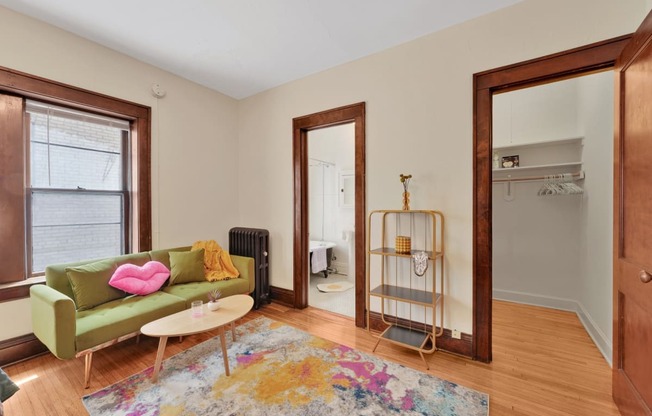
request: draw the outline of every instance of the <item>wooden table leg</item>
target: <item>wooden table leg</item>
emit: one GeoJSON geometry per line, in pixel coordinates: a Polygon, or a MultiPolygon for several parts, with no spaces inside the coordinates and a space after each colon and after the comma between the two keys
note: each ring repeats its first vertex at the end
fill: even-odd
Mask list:
{"type": "Polygon", "coordinates": [[[233,342],[237,341],[236,340],[235,323],[235,321],[231,323],[232,339],[233,342]]]}
{"type": "Polygon", "coordinates": [[[220,333],[221,345],[223,356],[225,371],[226,376],[230,376],[229,366],[227,353],[225,336],[225,332],[224,325],[220,327],[220,333]]]}
{"type": "Polygon", "coordinates": [[[160,337],[154,368],[153,371],[152,381],[155,382],[158,380],[158,376],[160,369],[162,365],[162,361],[168,337],[165,336],[160,337]]]}
{"type": "Polygon", "coordinates": [[[90,384],[90,379],[92,363],[93,353],[91,350],[85,357],[85,362],[84,383],[84,387],[85,389],[89,388],[90,384]]]}

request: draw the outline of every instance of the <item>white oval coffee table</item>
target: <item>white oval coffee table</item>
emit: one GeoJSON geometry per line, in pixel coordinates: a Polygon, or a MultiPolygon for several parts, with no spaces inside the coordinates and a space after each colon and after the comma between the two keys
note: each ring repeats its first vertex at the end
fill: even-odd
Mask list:
{"type": "Polygon", "coordinates": [[[152,381],[157,382],[168,337],[185,336],[209,331],[218,328],[220,337],[226,376],[230,375],[225,337],[225,326],[231,324],[233,338],[235,342],[234,322],[248,313],[254,305],[253,298],[247,295],[234,295],[219,300],[220,308],[216,311],[209,311],[206,304],[202,304],[203,312],[202,316],[193,316],[191,308],[148,323],[141,328],[141,333],[145,335],[160,338],[153,372],[152,381]]]}

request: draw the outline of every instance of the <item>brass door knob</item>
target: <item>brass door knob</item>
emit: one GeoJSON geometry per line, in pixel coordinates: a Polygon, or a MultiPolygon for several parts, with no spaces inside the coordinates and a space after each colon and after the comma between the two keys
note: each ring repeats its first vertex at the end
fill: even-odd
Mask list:
{"type": "Polygon", "coordinates": [[[652,275],[646,271],[645,270],[641,270],[639,274],[639,277],[642,283],[647,283],[651,281],[652,281],[652,275]]]}

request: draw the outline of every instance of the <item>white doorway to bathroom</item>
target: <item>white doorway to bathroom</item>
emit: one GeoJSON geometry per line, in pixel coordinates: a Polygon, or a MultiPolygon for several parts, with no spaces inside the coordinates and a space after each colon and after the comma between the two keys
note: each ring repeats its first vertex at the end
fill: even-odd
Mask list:
{"type": "Polygon", "coordinates": [[[308,305],[350,317],[355,317],[355,122],[308,131],[308,200],[309,234],[309,282],[308,305]]]}

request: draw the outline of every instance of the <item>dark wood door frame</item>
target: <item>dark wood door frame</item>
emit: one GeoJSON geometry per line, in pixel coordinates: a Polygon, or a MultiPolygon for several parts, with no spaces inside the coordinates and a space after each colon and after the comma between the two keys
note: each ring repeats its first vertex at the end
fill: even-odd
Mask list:
{"type": "Polygon", "coordinates": [[[491,159],[492,139],[492,97],[494,93],[525,88],[614,67],[615,62],[631,35],[625,35],[620,37],[524,62],[474,74],[474,108],[473,179],[474,193],[473,212],[474,216],[473,227],[473,358],[485,362],[490,362],[492,358],[492,213],[491,159]]]}
{"type": "Polygon", "coordinates": [[[355,318],[356,326],[365,327],[365,303],[364,299],[365,279],[365,246],[366,182],[365,117],[365,102],[354,104],[304,116],[293,119],[293,161],[294,193],[294,252],[293,269],[294,307],[302,309],[308,306],[309,274],[308,266],[309,258],[308,187],[308,131],[353,122],[355,123],[355,265],[355,318]]]}

